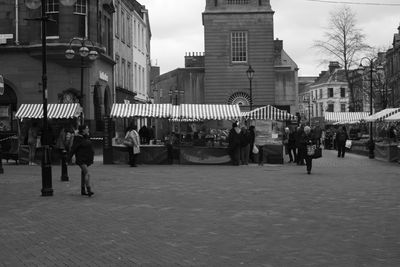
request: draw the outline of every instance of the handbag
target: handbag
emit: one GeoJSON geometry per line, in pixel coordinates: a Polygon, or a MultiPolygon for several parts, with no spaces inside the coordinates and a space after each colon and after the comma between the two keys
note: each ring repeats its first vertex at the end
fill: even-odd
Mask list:
{"type": "Polygon", "coordinates": [[[322,149],[321,147],[317,147],[314,152],[313,158],[315,159],[323,157],[322,156],[322,149]]]}
{"type": "Polygon", "coordinates": [[[133,145],[133,139],[130,137],[128,137],[124,139],[123,143],[125,146],[132,147],[133,145]]]}
{"type": "Polygon", "coordinates": [[[307,145],[307,155],[310,156],[314,156],[316,148],[316,146],[314,145],[307,145]]]}
{"type": "Polygon", "coordinates": [[[254,154],[258,154],[259,152],[259,150],[256,145],[253,145],[252,152],[254,154]]]}

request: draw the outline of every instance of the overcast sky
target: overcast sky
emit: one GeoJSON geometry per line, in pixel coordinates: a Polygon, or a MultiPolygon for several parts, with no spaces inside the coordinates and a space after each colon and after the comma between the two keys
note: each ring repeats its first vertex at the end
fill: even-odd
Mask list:
{"type": "MultiPolygon", "coordinates": [[[[184,66],[184,57],[186,52],[204,52],[204,31],[202,23],[202,13],[205,8],[205,0],[138,0],[141,4],[146,6],[149,12],[152,35],[151,44],[151,57],[154,65],[160,66],[161,74],[184,66]]],[[[300,68],[299,75],[304,76],[317,75],[328,67],[321,63],[323,59],[332,60],[323,55],[318,54],[316,50],[312,48],[313,42],[318,39],[323,39],[323,35],[328,23],[329,13],[343,6],[344,4],[323,3],[305,0],[270,0],[274,12],[274,39],[283,40],[284,49],[300,68]]],[[[398,4],[395,6],[347,4],[356,14],[357,25],[366,36],[366,42],[372,46],[383,49],[389,48],[400,23],[400,4],[398,0],[347,0],[347,2],[391,4],[398,4]]]]}

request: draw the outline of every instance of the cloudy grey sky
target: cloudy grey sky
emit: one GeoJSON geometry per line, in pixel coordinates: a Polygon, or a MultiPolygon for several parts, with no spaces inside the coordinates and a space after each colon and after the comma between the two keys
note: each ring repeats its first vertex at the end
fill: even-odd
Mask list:
{"type": "MultiPolygon", "coordinates": [[[[205,8],[205,0],[138,0],[141,4],[145,5],[149,12],[152,33],[151,50],[153,64],[159,65],[162,73],[184,66],[184,56],[186,52],[204,52],[204,40],[202,20],[202,13],[205,8]]],[[[312,47],[313,42],[318,39],[323,39],[323,35],[328,23],[329,13],[343,6],[344,4],[325,3],[303,0],[271,0],[271,5],[274,12],[274,37],[283,40],[284,48],[291,58],[299,65],[299,76],[319,75],[320,71],[326,69],[326,65],[320,64],[324,60],[335,60],[319,54],[312,47]]],[[[400,2],[396,0],[347,0],[347,2],[393,4],[398,6],[370,5],[347,4],[356,13],[357,25],[366,36],[366,42],[370,45],[381,49],[390,47],[393,39],[393,35],[397,32],[397,28],[400,24],[400,2]]],[[[342,2],[346,0],[336,0],[342,2]]]]}

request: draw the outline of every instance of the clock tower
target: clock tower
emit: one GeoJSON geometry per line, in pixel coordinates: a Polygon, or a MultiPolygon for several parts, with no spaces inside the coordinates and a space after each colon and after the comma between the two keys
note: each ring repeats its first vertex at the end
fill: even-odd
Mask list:
{"type": "Polygon", "coordinates": [[[253,102],[253,108],[266,105],[273,105],[275,101],[274,47],[273,18],[274,12],[271,8],[270,0],[206,0],[206,8],[202,15],[203,17],[205,52],[205,103],[216,104],[233,104],[238,103],[249,108],[251,96],[253,102]],[[245,72],[251,65],[255,72],[252,81],[252,92],[250,92],[249,80],[245,72]]]}

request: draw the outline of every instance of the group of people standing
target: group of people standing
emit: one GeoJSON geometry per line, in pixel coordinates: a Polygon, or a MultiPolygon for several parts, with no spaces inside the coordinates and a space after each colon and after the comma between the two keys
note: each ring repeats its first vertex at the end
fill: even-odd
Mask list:
{"type": "Polygon", "coordinates": [[[247,129],[244,125],[240,128],[238,122],[234,122],[228,136],[228,152],[231,159],[233,165],[247,165],[251,162],[256,162],[256,154],[252,152],[255,145],[256,145],[258,152],[259,157],[258,160],[259,165],[263,165],[262,154],[262,146],[258,146],[255,143],[256,138],[255,131],[255,126],[251,126],[247,129]]]}

